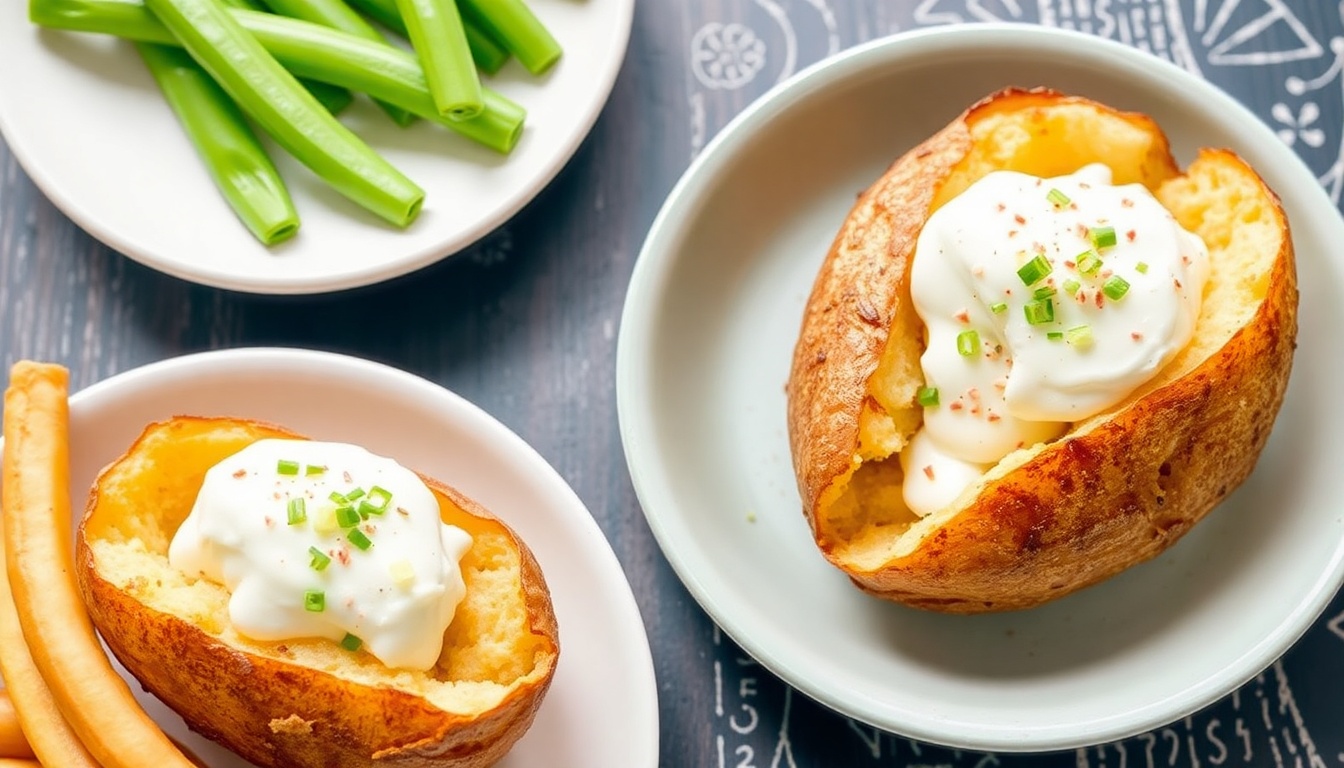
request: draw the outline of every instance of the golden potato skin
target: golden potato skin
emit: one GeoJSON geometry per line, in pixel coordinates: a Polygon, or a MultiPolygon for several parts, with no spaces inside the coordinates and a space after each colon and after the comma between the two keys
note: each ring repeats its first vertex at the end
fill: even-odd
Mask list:
{"type": "MultiPolygon", "coordinates": [[[[805,513],[821,552],[866,592],[915,607],[959,614],[1029,608],[1095,583],[1160,553],[1183,535],[1251,472],[1280,406],[1289,376],[1296,332],[1297,286],[1288,224],[1276,197],[1240,159],[1228,152],[1205,151],[1198,162],[1253,178],[1266,197],[1282,237],[1264,298],[1254,316],[1211,356],[1173,380],[1145,389],[1102,418],[1081,423],[1007,473],[988,482],[978,495],[946,522],[926,532],[913,549],[874,566],[846,555],[847,541],[824,523],[825,510],[843,494],[851,476],[868,457],[861,454],[860,424],[865,410],[881,410],[871,384],[884,354],[913,359],[916,372],[923,343],[906,284],[917,237],[939,188],[972,148],[971,126],[987,114],[1084,101],[1045,90],[1008,90],[990,96],[901,158],[856,202],[822,265],[806,307],[787,388],[791,449],[805,513]],[[893,326],[910,339],[892,341],[893,326]]],[[[1158,127],[1142,115],[1111,113],[1153,132],[1164,158],[1150,186],[1178,172],[1158,127]]]]}
{"type": "MultiPolygon", "coordinates": [[[[101,576],[89,544],[89,530],[99,511],[99,496],[109,466],[94,486],[76,540],[76,574],[92,620],[115,655],[146,688],[178,711],[193,729],[263,767],[388,766],[426,768],[482,768],[497,762],[529,727],[549,686],[559,650],[558,629],[545,580],[532,553],[510,529],[481,506],[441,482],[422,476],[445,509],[452,504],[481,524],[507,532],[520,556],[523,598],[532,632],[542,640],[537,672],[490,710],[465,714],[449,714],[415,695],[388,687],[362,685],[319,670],[286,662],[284,644],[276,644],[273,654],[261,655],[232,647],[178,617],[152,609],[101,576]]],[[[181,417],[149,428],[118,462],[135,455],[153,432],[164,429],[194,432],[213,429],[244,430],[253,440],[268,437],[302,438],[286,429],[253,421],[181,417]]],[[[176,458],[186,465],[171,468],[187,476],[198,476],[224,456],[198,456],[188,452],[176,458]]],[[[152,500],[147,500],[146,514],[153,514],[152,500]]]]}

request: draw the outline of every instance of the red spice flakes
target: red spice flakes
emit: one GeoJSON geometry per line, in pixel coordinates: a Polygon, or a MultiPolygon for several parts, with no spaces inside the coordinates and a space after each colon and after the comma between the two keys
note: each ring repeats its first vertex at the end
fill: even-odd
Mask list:
{"type": "Polygon", "coordinates": [[[400,515],[405,516],[409,516],[409,512],[403,507],[397,506],[396,510],[400,515]]]}
{"type": "Polygon", "coordinates": [[[368,523],[363,526],[364,531],[369,535],[373,535],[377,532],[377,528],[373,523],[368,523]]]}
{"type": "Polygon", "coordinates": [[[1014,214],[1014,221],[1020,225],[1025,225],[1027,221],[1025,217],[1020,214],[1014,214]]]}
{"type": "Polygon", "coordinates": [[[1188,255],[1182,255],[1182,263],[1188,267],[1192,262],[1188,255]]]}
{"type": "Polygon", "coordinates": [[[1012,238],[1016,237],[1019,233],[1019,231],[1015,229],[1008,231],[1008,238],[1012,238]]]}
{"type": "Polygon", "coordinates": [[[247,470],[240,468],[233,473],[232,476],[235,479],[241,479],[247,476],[247,470]]]}
{"type": "Polygon", "coordinates": [[[264,521],[265,525],[269,528],[274,526],[275,522],[273,518],[269,516],[265,516],[264,521]]]}
{"type": "Polygon", "coordinates": [[[1006,377],[998,377],[993,383],[994,387],[1001,390],[1006,389],[1007,381],[1006,377]]]}
{"type": "Polygon", "coordinates": [[[925,465],[922,470],[925,476],[931,481],[935,479],[934,467],[930,464],[931,465],[925,465]]]}
{"type": "Polygon", "coordinates": [[[992,423],[1001,420],[1001,416],[996,413],[992,411],[989,411],[986,416],[987,421],[992,423]]]}
{"type": "Polygon", "coordinates": [[[996,211],[1002,212],[1006,210],[1006,205],[1001,202],[996,205],[996,211]]]}
{"type": "Polygon", "coordinates": [[[343,471],[343,478],[344,482],[348,483],[352,483],[352,475],[347,471],[343,471]]]}
{"type": "Polygon", "coordinates": [[[1071,260],[1065,260],[1061,263],[1067,268],[1072,269],[1076,268],[1075,262],[1071,260]]]}
{"type": "Polygon", "coordinates": [[[980,398],[978,388],[972,387],[967,390],[966,395],[969,399],[975,402],[978,402],[980,398]]]}
{"type": "Polygon", "coordinates": [[[984,266],[976,264],[971,270],[973,275],[977,277],[982,277],[984,273],[984,266]]]}
{"type": "Polygon", "coordinates": [[[1132,339],[1136,342],[1141,341],[1143,337],[1142,333],[1135,331],[1130,334],[1132,339]]]}
{"type": "Polygon", "coordinates": [[[1137,234],[1135,230],[1131,229],[1126,232],[1126,237],[1129,242],[1135,242],[1137,234]]]}
{"type": "Polygon", "coordinates": [[[1080,223],[1075,226],[1075,232],[1080,238],[1085,240],[1089,238],[1089,228],[1086,224],[1080,223]]]}
{"type": "Polygon", "coordinates": [[[961,411],[964,407],[962,403],[958,401],[953,401],[949,406],[950,411],[961,411]]]}
{"type": "Polygon", "coordinates": [[[1099,309],[1104,307],[1104,297],[1102,292],[1098,290],[1095,293],[1095,304],[1099,309]]]}
{"type": "Polygon", "coordinates": [[[967,309],[963,308],[954,313],[953,318],[964,324],[969,322],[969,314],[967,309]]]}
{"type": "Polygon", "coordinates": [[[1079,186],[1080,189],[1091,189],[1091,185],[1088,183],[1084,182],[1080,182],[1078,186],[1079,186]]]}
{"type": "Polygon", "coordinates": [[[1173,281],[1176,289],[1180,290],[1182,287],[1182,285],[1179,279],[1173,278],[1173,281]]]}
{"type": "Polygon", "coordinates": [[[350,564],[350,558],[349,549],[342,547],[333,552],[336,558],[342,565],[347,566],[350,564]]]}
{"type": "Polygon", "coordinates": [[[1104,280],[1112,276],[1115,273],[1109,268],[1105,268],[1099,273],[1099,277],[1104,280]]]}
{"type": "Polygon", "coordinates": [[[1123,208],[1132,208],[1134,205],[1134,201],[1129,198],[1123,198],[1121,202],[1123,208]]]}

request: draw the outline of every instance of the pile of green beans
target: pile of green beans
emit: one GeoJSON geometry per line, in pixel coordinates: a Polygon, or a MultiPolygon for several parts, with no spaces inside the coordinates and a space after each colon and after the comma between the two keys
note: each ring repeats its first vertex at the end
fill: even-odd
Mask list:
{"type": "Polygon", "coordinates": [[[367,94],[400,126],[422,117],[503,154],[511,151],[521,135],[526,113],[521,106],[480,83],[479,72],[494,74],[512,57],[533,74],[545,73],[561,56],[561,47],[521,0],[355,0],[358,10],[339,0],[264,0],[265,10],[253,0],[29,0],[30,20],[46,28],[115,35],[132,41],[227,203],[257,239],[268,246],[295,236],[300,220],[283,181],[251,126],[255,124],[287,152],[340,193],[399,228],[411,225],[423,205],[425,193],[335,118],[356,92],[367,94]],[[410,40],[412,53],[390,44],[365,17],[410,40]]]}

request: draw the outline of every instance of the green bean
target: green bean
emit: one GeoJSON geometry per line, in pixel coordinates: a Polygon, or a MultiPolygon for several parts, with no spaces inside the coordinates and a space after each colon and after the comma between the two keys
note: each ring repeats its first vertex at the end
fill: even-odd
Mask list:
{"type": "MultiPolygon", "coordinates": [[[[389,45],[379,44],[306,22],[263,13],[236,10],[229,12],[283,65],[298,76],[335,84],[380,98],[447,127],[464,136],[504,154],[512,150],[522,132],[525,109],[492,89],[483,89],[485,110],[475,118],[457,121],[439,115],[429,93],[421,67],[413,55],[389,45]]],[[[31,0],[30,17],[33,22],[48,28],[107,34],[147,42],[178,44],[173,36],[145,7],[142,0],[31,0]]]]}
{"type": "MultiPolygon", "coordinates": [[[[348,90],[316,81],[306,81],[300,78],[300,83],[333,115],[339,114],[353,102],[353,97],[348,90]]],[[[266,11],[265,7],[256,0],[223,0],[224,4],[230,8],[259,11],[266,11]]]]}
{"type": "MultiPolygon", "coordinates": [[[[468,45],[473,59],[478,69],[488,74],[495,74],[503,67],[510,55],[506,49],[469,18],[463,16],[462,21],[468,45]]],[[[396,0],[349,0],[355,6],[379,23],[404,37],[409,35],[396,4],[396,0]]]]}
{"type": "MultiPolygon", "coordinates": [[[[374,41],[384,42],[383,36],[342,0],[264,0],[272,12],[326,26],[374,41]]],[[[405,110],[381,101],[375,100],[381,109],[397,124],[404,127],[415,121],[415,116],[405,110]]]]}
{"type": "Polygon", "coordinates": [[[511,53],[533,74],[542,74],[557,62],[562,54],[561,46],[523,0],[459,0],[463,14],[479,25],[511,53]]]}
{"type": "Polygon", "coordinates": [[[299,218],[281,177],[237,106],[209,75],[182,49],[147,43],[136,43],[137,49],[220,191],[243,223],[263,244],[271,245],[292,237],[299,229],[299,218]]]}
{"type": "Polygon", "coordinates": [[[218,0],[146,0],[146,6],[221,86],[277,143],[339,192],[395,225],[406,226],[418,216],[425,192],[388,163],[319,105],[231,14],[218,0]]]}
{"type": "Polygon", "coordinates": [[[430,92],[440,114],[460,119],[475,117],[483,107],[483,97],[478,75],[471,57],[456,0],[395,0],[415,52],[423,67],[430,92]]]}

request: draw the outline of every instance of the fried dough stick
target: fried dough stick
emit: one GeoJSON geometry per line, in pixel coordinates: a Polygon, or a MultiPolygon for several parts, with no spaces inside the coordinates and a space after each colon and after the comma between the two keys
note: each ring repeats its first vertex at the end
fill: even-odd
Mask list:
{"type": "Polygon", "coordinates": [[[15,609],[33,661],[70,726],[93,757],[105,768],[134,768],[150,765],[160,768],[194,768],[139,705],[126,683],[113,669],[96,636],[75,584],[70,538],[68,372],[60,366],[21,361],[13,366],[5,396],[2,504],[6,563],[15,609]]]}

